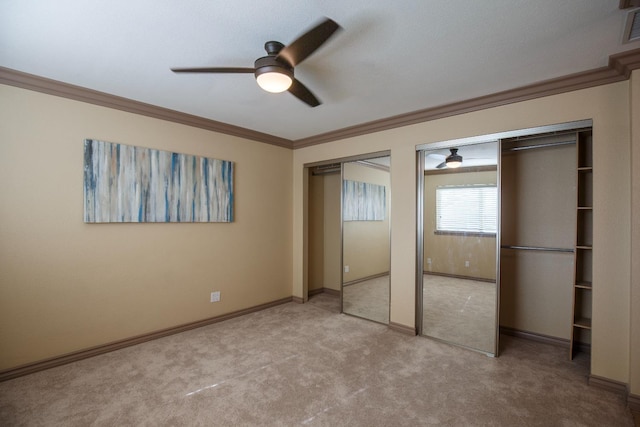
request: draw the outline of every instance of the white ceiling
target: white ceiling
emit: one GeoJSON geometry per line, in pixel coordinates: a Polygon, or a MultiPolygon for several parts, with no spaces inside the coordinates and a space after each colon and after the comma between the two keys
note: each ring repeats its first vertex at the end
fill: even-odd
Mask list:
{"type": "Polygon", "coordinates": [[[626,12],[619,9],[619,0],[496,0],[459,2],[440,0],[317,0],[313,1],[285,0],[173,0],[0,0],[0,66],[33,74],[293,140],[414,111],[481,96],[561,76],[606,66],[611,54],[640,47],[640,42],[621,44],[626,12]],[[270,39],[288,44],[325,16],[332,18],[344,28],[296,69],[296,75],[324,104],[312,109],[288,93],[268,94],[259,88],[251,74],[204,75],[171,73],[170,67],[223,66],[252,67],[255,59],[265,55],[263,44],[270,39]]]}

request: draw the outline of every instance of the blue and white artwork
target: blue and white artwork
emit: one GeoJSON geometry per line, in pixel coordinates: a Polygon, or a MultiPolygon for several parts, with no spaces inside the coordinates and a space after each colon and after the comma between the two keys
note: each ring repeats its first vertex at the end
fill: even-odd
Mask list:
{"type": "Polygon", "coordinates": [[[233,162],[191,155],[175,153],[96,140],[86,139],[84,143],[84,221],[88,223],[127,222],[233,222],[233,162]]]}
{"type": "Polygon", "coordinates": [[[343,221],[383,221],[385,218],[386,204],[386,187],[379,185],[369,183],[347,180],[343,180],[343,221]]]}

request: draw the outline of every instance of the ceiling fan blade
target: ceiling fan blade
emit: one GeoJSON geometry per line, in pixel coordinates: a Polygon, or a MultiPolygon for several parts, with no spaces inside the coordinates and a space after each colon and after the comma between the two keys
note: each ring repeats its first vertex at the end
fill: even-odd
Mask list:
{"type": "Polygon", "coordinates": [[[436,166],[437,169],[441,169],[446,167],[447,165],[446,166],[446,162],[447,161],[443,162],[436,166]]]}
{"type": "Polygon", "coordinates": [[[328,18],[324,18],[326,19],[299,37],[280,51],[277,58],[286,60],[293,67],[304,60],[316,50],[334,34],[341,27],[334,21],[328,18]]]}
{"type": "Polygon", "coordinates": [[[178,73],[255,73],[255,68],[237,67],[200,67],[198,68],[172,68],[171,71],[178,73]]]}
{"type": "Polygon", "coordinates": [[[310,90],[296,79],[294,77],[292,84],[288,90],[292,94],[305,103],[312,107],[315,107],[321,104],[321,103],[310,90]]]}

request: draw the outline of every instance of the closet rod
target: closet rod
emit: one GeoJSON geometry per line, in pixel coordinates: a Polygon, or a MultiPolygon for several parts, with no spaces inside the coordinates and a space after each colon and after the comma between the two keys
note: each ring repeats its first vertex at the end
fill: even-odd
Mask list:
{"type": "Polygon", "coordinates": [[[505,249],[526,250],[540,251],[559,252],[564,252],[573,253],[575,249],[543,247],[529,246],[504,245],[501,245],[501,248],[505,249]]]}
{"type": "Polygon", "coordinates": [[[550,143],[533,145],[525,146],[514,147],[508,148],[504,148],[503,151],[516,151],[532,149],[545,147],[556,146],[562,145],[575,144],[575,140],[570,141],[558,142],[550,143]]]}

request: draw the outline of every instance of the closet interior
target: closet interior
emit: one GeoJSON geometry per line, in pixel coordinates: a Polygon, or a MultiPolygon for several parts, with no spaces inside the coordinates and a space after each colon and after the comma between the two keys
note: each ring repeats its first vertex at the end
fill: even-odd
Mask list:
{"type": "Polygon", "coordinates": [[[500,329],[504,333],[524,336],[568,346],[570,359],[579,351],[589,352],[591,320],[593,198],[592,193],[592,135],[590,127],[575,130],[520,136],[501,140],[501,168],[500,329]]]}

